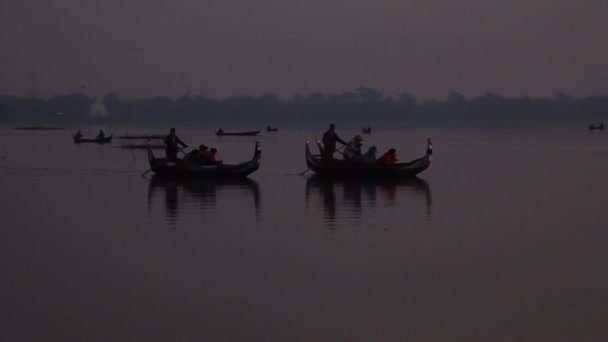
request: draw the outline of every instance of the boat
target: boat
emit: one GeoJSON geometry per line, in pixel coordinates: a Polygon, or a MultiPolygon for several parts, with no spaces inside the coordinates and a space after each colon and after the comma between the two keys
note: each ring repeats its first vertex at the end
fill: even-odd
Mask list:
{"type": "Polygon", "coordinates": [[[590,131],[591,130],[602,130],[602,131],[604,130],[604,126],[603,122],[601,123],[600,124],[596,126],[597,125],[592,124],[588,127],[590,131]]]}
{"type": "Polygon", "coordinates": [[[150,170],[157,176],[163,178],[202,178],[206,179],[211,178],[241,178],[246,177],[250,174],[258,170],[260,165],[261,153],[260,143],[256,141],[253,157],[249,160],[241,163],[233,164],[228,164],[224,163],[214,164],[185,163],[178,159],[176,162],[166,160],[166,158],[156,158],[152,152],[152,148],[148,147],[148,159],[150,166],[150,170]]]}
{"type": "Polygon", "coordinates": [[[366,128],[362,128],[362,133],[367,134],[371,134],[371,127],[364,127],[366,128]]]}
{"type": "Polygon", "coordinates": [[[112,139],[113,135],[107,136],[109,137],[99,138],[84,138],[74,135],[73,137],[74,143],[96,143],[101,144],[110,143],[112,139]]]}
{"type": "Polygon", "coordinates": [[[220,128],[216,133],[217,136],[254,136],[258,135],[262,131],[258,130],[254,131],[226,132],[222,129],[220,128]]]}
{"type": "Polygon", "coordinates": [[[390,164],[368,163],[349,161],[341,159],[325,160],[321,159],[321,155],[323,150],[321,143],[317,140],[317,145],[321,153],[316,155],[311,152],[308,141],[305,144],[305,154],[307,167],[317,175],[343,178],[354,177],[352,178],[383,177],[391,178],[409,177],[413,177],[427,169],[431,165],[432,149],[432,144],[431,139],[427,139],[427,147],[425,155],[421,157],[408,162],[390,164]]]}
{"type": "Polygon", "coordinates": [[[277,132],[278,130],[278,128],[274,127],[274,128],[270,126],[267,126],[267,132],[277,132]]]}

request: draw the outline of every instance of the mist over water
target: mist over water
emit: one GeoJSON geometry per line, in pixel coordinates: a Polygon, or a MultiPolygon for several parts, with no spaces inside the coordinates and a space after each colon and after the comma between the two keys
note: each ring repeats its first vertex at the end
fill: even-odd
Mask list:
{"type": "MultiPolygon", "coordinates": [[[[321,136],[327,125],[284,128],[256,137],[216,137],[212,132],[219,127],[178,127],[178,135],[192,147],[202,143],[217,147],[224,162],[239,162],[251,158],[256,140],[262,143],[261,169],[244,181],[160,181],[140,175],[149,168],[144,151],[119,150],[119,139],[108,145],[73,145],[69,131],[19,131],[0,127],[0,212],[3,218],[0,260],[4,328],[0,333],[1,340],[302,340],[600,340],[607,337],[608,279],[604,270],[608,257],[608,218],[602,214],[608,199],[608,134],[586,130],[586,122],[577,126],[563,125],[465,128],[425,125],[407,128],[381,127],[364,136],[364,147],[376,145],[380,152],[395,147],[402,162],[424,155],[427,136],[434,140],[433,164],[416,179],[398,182],[370,181],[366,182],[324,181],[305,173],[304,140],[321,136]]],[[[360,128],[338,124],[338,132],[345,140],[360,132],[360,128]]],[[[129,128],[129,133],[164,133],[168,127],[129,128]]],[[[103,127],[107,134],[122,135],[123,127],[103,127]]],[[[82,130],[93,134],[98,127],[82,130]]]]}

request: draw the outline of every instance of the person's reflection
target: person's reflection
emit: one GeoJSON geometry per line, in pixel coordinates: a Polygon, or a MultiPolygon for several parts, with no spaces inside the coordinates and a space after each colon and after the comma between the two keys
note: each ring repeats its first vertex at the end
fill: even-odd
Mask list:
{"type": "Polygon", "coordinates": [[[202,180],[192,179],[179,181],[159,179],[154,177],[150,180],[148,192],[148,210],[151,211],[156,191],[164,192],[164,202],[167,220],[171,223],[176,223],[177,221],[180,208],[183,210],[187,203],[197,203],[201,210],[216,208],[218,199],[224,191],[234,191],[245,194],[253,197],[256,219],[259,219],[261,208],[261,196],[258,183],[249,179],[227,180],[202,180]]]}
{"type": "Polygon", "coordinates": [[[311,195],[317,191],[322,199],[325,216],[325,222],[329,224],[335,224],[337,219],[337,211],[341,207],[351,212],[353,219],[360,219],[361,217],[364,205],[375,209],[378,202],[378,193],[392,207],[396,205],[398,195],[402,194],[409,198],[412,194],[416,197],[425,197],[427,220],[431,221],[431,213],[432,199],[429,184],[424,180],[419,178],[401,179],[360,180],[352,179],[342,180],[338,179],[324,178],[314,176],[307,179],[306,186],[306,204],[308,208],[311,195]],[[342,198],[337,199],[336,194],[341,187],[342,198]]]}

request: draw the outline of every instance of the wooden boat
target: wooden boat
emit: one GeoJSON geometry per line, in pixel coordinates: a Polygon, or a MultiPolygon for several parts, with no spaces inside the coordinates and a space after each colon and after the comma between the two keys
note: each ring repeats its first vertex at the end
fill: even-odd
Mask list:
{"type": "Polygon", "coordinates": [[[309,147],[308,141],[306,141],[305,148],[305,155],[308,168],[320,176],[345,177],[392,177],[396,178],[403,177],[412,177],[426,170],[431,165],[432,149],[432,143],[430,139],[427,139],[427,148],[424,156],[411,161],[386,165],[377,163],[367,163],[343,160],[341,159],[325,160],[321,159],[323,148],[319,141],[316,141],[320,151],[319,155],[312,154],[309,147]]]}
{"type": "Polygon", "coordinates": [[[253,156],[251,160],[236,164],[225,164],[227,163],[214,164],[186,163],[178,159],[176,162],[168,161],[164,158],[156,158],[152,152],[152,148],[148,148],[148,158],[150,166],[150,170],[157,176],[163,178],[236,178],[245,177],[258,170],[260,165],[261,153],[261,148],[259,142],[256,142],[253,156]]]}
{"type": "Polygon", "coordinates": [[[73,137],[75,143],[79,144],[80,143],[96,143],[101,144],[110,143],[112,139],[113,135],[107,136],[109,137],[100,138],[96,138],[90,139],[92,138],[87,138],[77,137],[75,134],[73,137]]]}
{"type": "Polygon", "coordinates": [[[216,132],[217,137],[218,136],[255,136],[259,134],[260,134],[261,130],[251,131],[229,132],[227,132],[223,131],[221,128],[216,132]]]}
{"type": "Polygon", "coordinates": [[[270,126],[267,126],[267,132],[277,132],[278,130],[278,128],[274,127],[274,128],[270,126]]]}
{"type": "Polygon", "coordinates": [[[597,125],[592,124],[589,126],[589,130],[604,130],[604,125],[605,124],[601,123],[600,124],[596,126],[597,125]]]}
{"type": "Polygon", "coordinates": [[[366,128],[362,128],[362,133],[367,134],[371,134],[371,127],[364,127],[366,128]]]}

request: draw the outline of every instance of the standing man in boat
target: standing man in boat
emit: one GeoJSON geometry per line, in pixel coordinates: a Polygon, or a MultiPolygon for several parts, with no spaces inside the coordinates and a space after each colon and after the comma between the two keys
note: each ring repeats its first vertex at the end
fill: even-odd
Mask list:
{"type": "Polygon", "coordinates": [[[170,134],[165,137],[164,142],[166,146],[166,157],[168,161],[175,161],[177,158],[178,148],[178,144],[185,148],[189,146],[183,142],[176,134],[175,128],[170,128],[170,134]]]}
{"type": "Polygon", "coordinates": [[[326,160],[333,160],[333,155],[336,150],[336,142],[340,142],[342,145],[346,145],[347,143],[339,137],[335,131],[335,124],[331,123],[329,128],[324,134],[322,139],[323,145],[323,154],[322,158],[326,160]]]}

